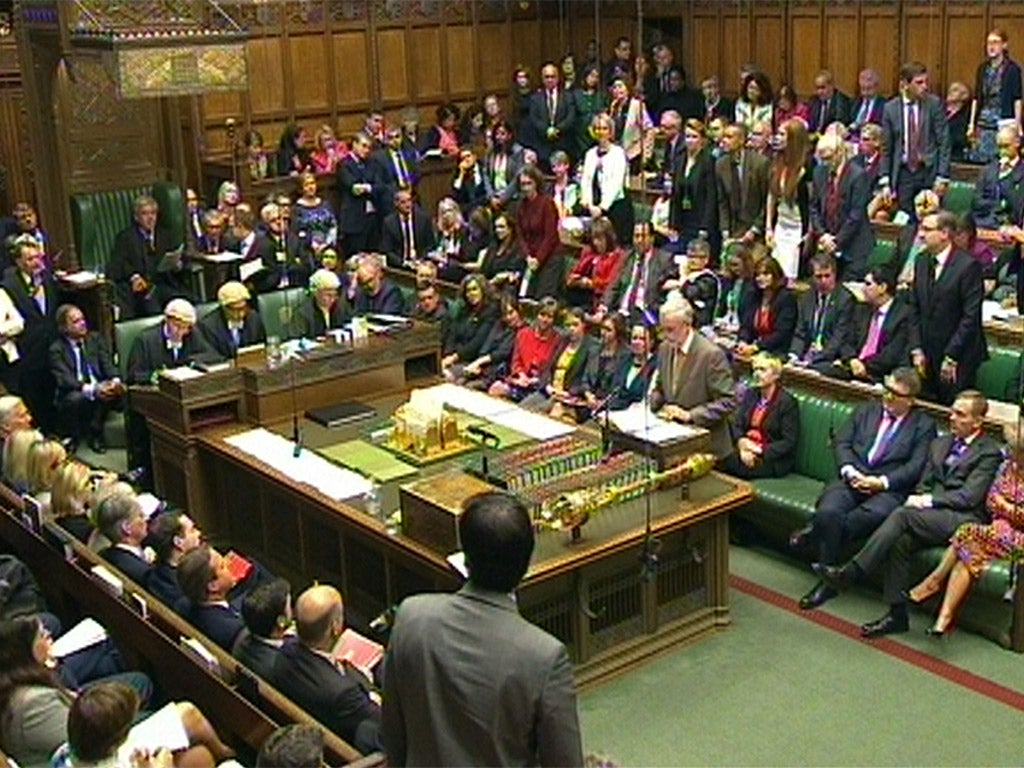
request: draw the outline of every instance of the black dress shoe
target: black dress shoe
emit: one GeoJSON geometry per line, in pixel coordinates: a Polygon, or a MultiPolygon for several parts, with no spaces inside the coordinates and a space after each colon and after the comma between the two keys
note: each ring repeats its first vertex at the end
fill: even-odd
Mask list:
{"type": "Polygon", "coordinates": [[[861,635],[866,638],[880,637],[885,635],[903,633],[907,632],[909,628],[909,622],[906,616],[900,617],[887,613],[886,615],[875,621],[867,623],[861,626],[861,635]]]}
{"type": "Polygon", "coordinates": [[[804,610],[808,610],[816,608],[823,604],[832,598],[837,596],[838,592],[823,581],[819,581],[813,588],[800,599],[799,603],[799,607],[804,610]]]}
{"type": "Polygon", "coordinates": [[[852,585],[853,581],[852,575],[849,569],[845,566],[841,566],[828,565],[820,563],[812,563],[812,570],[820,577],[823,582],[837,592],[842,592],[848,589],[852,585]]]}
{"type": "Polygon", "coordinates": [[[813,526],[809,524],[791,533],[788,542],[790,547],[794,549],[801,549],[807,546],[810,542],[811,535],[813,530],[813,526]]]}
{"type": "Polygon", "coordinates": [[[104,437],[98,436],[90,439],[89,444],[92,451],[98,454],[104,454],[107,449],[104,437]]]}

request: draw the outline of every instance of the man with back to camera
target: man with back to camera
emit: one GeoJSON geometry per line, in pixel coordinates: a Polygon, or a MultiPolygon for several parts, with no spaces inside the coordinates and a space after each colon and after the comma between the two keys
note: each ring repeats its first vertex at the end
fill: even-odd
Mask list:
{"type": "Polygon", "coordinates": [[[513,593],[526,572],[534,546],[534,533],[527,510],[516,498],[503,492],[477,494],[466,502],[458,524],[470,581],[455,594],[424,594],[407,598],[398,609],[384,664],[383,743],[390,765],[512,765],[581,766],[583,759],[571,664],[564,644],[520,616],[513,593]]]}

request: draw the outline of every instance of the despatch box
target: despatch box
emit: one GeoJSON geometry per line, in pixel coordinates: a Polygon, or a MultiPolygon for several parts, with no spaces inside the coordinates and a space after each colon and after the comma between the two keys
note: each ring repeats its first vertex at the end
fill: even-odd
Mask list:
{"type": "Polygon", "coordinates": [[[403,534],[445,556],[460,549],[457,530],[458,519],[465,501],[476,494],[495,491],[497,487],[459,470],[433,476],[400,486],[400,502],[402,514],[402,530],[403,534]]]}

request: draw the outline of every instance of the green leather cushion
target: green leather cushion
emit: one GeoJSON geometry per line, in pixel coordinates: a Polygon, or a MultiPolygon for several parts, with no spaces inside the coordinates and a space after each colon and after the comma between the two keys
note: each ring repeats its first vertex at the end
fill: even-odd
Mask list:
{"type": "Polygon", "coordinates": [[[122,379],[127,379],[127,361],[133,344],[136,338],[143,330],[156,325],[162,321],[162,314],[119,322],[114,327],[115,352],[118,369],[122,379]]]}
{"type": "Polygon", "coordinates": [[[267,338],[277,337],[282,340],[289,337],[292,315],[306,295],[306,288],[298,287],[261,294],[257,298],[257,307],[265,329],[267,338]]]}
{"type": "Polygon", "coordinates": [[[896,244],[893,240],[878,239],[875,243],[868,262],[869,267],[879,266],[888,264],[895,259],[896,251],[896,244]]]}
{"type": "Polygon", "coordinates": [[[1021,350],[1002,347],[991,347],[989,351],[989,359],[979,367],[976,380],[976,386],[987,397],[994,400],[1015,401],[1017,395],[1013,391],[1020,364],[1021,350]]]}
{"type": "Polygon", "coordinates": [[[975,187],[973,183],[969,182],[955,180],[950,182],[948,189],[942,201],[942,207],[946,210],[961,215],[970,212],[972,209],[975,195],[975,187]]]}
{"type": "Polygon", "coordinates": [[[835,401],[799,392],[793,392],[800,410],[800,431],[794,468],[794,473],[822,482],[828,482],[836,477],[837,470],[832,446],[834,435],[850,417],[854,406],[849,403],[835,401]]]}

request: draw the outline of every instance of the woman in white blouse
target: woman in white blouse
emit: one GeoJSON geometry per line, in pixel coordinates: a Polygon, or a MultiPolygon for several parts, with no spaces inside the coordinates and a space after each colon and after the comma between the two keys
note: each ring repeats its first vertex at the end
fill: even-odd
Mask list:
{"type": "Polygon", "coordinates": [[[740,96],[735,105],[735,114],[736,122],[744,125],[749,135],[756,123],[765,122],[769,125],[773,125],[773,105],[774,97],[770,81],[764,73],[758,71],[747,74],[743,81],[740,96]]]}
{"type": "Polygon", "coordinates": [[[9,393],[19,391],[18,370],[19,355],[17,341],[24,328],[24,320],[10,298],[6,291],[0,288],[0,381],[9,393]]]}
{"type": "Polygon", "coordinates": [[[615,129],[613,118],[608,113],[598,113],[591,122],[591,132],[597,143],[587,151],[584,157],[580,188],[581,207],[594,219],[606,215],[613,223],[619,242],[627,243],[632,242],[633,210],[626,191],[626,184],[628,176],[628,160],[622,147],[614,143],[615,129]]]}

